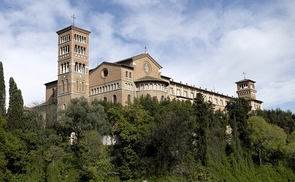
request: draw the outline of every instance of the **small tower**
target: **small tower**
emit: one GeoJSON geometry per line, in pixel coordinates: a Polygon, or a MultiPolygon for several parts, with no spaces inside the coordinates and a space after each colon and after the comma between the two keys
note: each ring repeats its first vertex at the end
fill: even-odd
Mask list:
{"type": "Polygon", "coordinates": [[[252,108],[252,110],[261,110],[262,108],[262,101],[256,99],[256,94],[257,92],[255,88],[255,84],[256,82],[252,80],[248,79],[244,78],[246,79],[236,82],[237,86],[237,90],[236,93],[238,94],[238,98],[244,98],[248,100],[252,108]]]}
{"type": "Polygon", "coordinates": [[[256,93],[257,91],[255,89],[255,84],[256,82],[252,80],[248,79],[246,79],[236,82],[237,86],[237,90],[236,93],[237,93],[239,98],[245,98],[252,99],[256,99],[256,93]]]}
{"type": "Polygon", "coordinates": [[[57,31],[58,37],[58,81],[57,85],[58,89],[57,98],[57,107],[60,109],[65,108],[70,99],[78,97],[82,97],[88,98],[89,94],[89,37],[90,31],[85,30],[72,25],[68,27],[61,30],[57,31]]]}

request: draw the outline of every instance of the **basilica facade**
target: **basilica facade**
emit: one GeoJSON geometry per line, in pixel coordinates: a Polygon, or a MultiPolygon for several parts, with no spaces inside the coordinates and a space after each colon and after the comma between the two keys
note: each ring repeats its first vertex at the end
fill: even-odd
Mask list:
{"type": "MultiPolygon", "coordinates": [[[[146,52],[138,55],[111,63],[109,62],[104,62],[92,69],[89,68],[89,39],[90,31],[82,29],[72,25],[61,30],[57,31],[58,37],[58,52],[57,71],[58,73],[57,80],[51,82],[45,83],[46,89],[46,103],[55,100],[59,109],[66,108],[69,101],[74,98],[81,97],[86,97],[91,103],[94,99],[121,103],[124,105],[130,103],[135,98],[149,94],[153,97],[157,97],[159,101],[169,98],[184,101],[188,100],[192,102],[198,93],[203,94],[205,101],[214,103],[215,109],[224,109],[227,102],[233,97],[191,85],[179,82],[175,82],[172,78],[161,75],[162,66],[150,55],[146,52]]],[[[253,110],[262,109],[262,101],[256,99],[255,81],[248,79],[244,79],[236,82],[238,97],[246,98],[251,104],[253,110]]]]}

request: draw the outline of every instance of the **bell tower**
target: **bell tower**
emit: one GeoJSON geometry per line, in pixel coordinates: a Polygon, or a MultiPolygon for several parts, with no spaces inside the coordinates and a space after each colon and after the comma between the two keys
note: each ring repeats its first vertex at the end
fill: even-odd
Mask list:
{"type": "Polygon", "coordinates": [[[57,108],[61,109],[65,108],[70,99],[78,97],[82,97],[89,98],[89,36],[91,32],[77,27],[73,25],[57,31],[58,37],[58,80],[57,85],[58,89],[57,96],[57,108]]]}
{"type": "Polygon", "coordinates": [[[255,84],[256,82],[252,80],[248,79],[246,79],[236,82],[237,86],[237,90],[236,93],[237,93],[239,98],[256,99],[256,92],[257,92],[255,88],[255,84]]]}

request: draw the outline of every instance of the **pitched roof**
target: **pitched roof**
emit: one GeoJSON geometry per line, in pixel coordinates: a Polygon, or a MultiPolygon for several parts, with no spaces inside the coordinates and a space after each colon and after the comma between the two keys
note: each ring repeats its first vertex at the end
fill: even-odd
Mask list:
{"type": "Polygon", "coordinates": [[[257,83],[253,80],[248,79],[245,79],[235,82],[236,84],[239,83],[246,82],[250,82],[257,83]]]}
{"type": "Polygon", "coordinates": [[[131,57],[115,62],[117,64],[124,64],[128,63],[127,64],[131,61],[132,61],[145,57],[147,57],[160,68],[162,68],[162,67],[158,62],[153,59],[153,57],[152,57],[147,53],[144,53],[131,57]]]}

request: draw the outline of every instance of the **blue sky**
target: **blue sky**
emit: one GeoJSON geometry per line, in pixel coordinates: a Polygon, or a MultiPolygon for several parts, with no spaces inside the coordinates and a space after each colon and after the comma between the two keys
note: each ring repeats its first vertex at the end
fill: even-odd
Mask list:
{"type": "Polygon", "coordinates": [[[99,0],[95,1],[83,0],[45,0],[41,1],[23,0],[0,0],[0,59],[3,63],[7,90],[9,77],[13,77],[22,91],[24,99],[26,105],[30,106],[45,101],[45,88],[44,83],[52,81],[57,79],[57,31],[72,24],[71,15],[76,14],[75,25],[91,31],[90,44],[90,67],[92,68],[104,61],[113,62],[143,53],[145,46],[150,55],[163,67],[162,74],[182,82],[226,94],[236,96],[236,87],[235,82],[244,78],[243,72],[247,73],[245,77],[256,81],[257,99],[262,100],[264,109],[288,109],[295,113],[295,7],[295,1],[289,0],[264,0],[260,1],[248,0],[181,0],[143,0],[139,1],[123,0],[99,0]]]}

